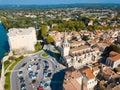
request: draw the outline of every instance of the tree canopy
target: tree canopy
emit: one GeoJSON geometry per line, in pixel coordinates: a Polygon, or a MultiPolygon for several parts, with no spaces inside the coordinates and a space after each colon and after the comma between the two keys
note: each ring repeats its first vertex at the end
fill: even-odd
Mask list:
{"type": "Polygon", "coordinates": [[[53,43],[54,41],[54,40],[49,34],[46,39],[46,42],[49,43],[53,43]]]}
{"type": "Polygon", "coordinates": [[[42,38],[46,37],[47,33],[47,26],[46,25],[42,25],[41,28],[41,34],[42,38]]]}

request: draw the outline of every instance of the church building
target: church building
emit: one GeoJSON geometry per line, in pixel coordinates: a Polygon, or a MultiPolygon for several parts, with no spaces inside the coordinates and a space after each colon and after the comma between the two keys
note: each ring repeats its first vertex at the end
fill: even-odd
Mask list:
{"type": "Polygon", "coordinates": [[[92,48],[88,45],[84,44],[84,45],[72,48],[71,48],[69,43],[67,39],[67,35],[65,31],[64,36],[64,38],[62,43],[61,44],[61,58],[63,63],[65,63],[65,65],[69,67],[73,66],[75,68],[80,68],[80,67],[90,63],[95,62],[96,59],[97,61],[98,57],[99,59],[100,53],[98,48],[92,48]]]}

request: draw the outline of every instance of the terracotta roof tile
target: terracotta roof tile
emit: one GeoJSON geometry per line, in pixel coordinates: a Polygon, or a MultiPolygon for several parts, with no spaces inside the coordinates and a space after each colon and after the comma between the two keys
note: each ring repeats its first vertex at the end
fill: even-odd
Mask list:
{"type": "Polygon", "coordinates": [[[82,46],[75,48],[71,49],[70,52],[73,52],[85,49],[90,48],[89,46],[85,45],[83,46],[82,46]]]}
{"type": "Polygon", "coordinates": [[[116,61],[120,60],[120,54],[117,54],[117,55],[110,57],[108,57],[108,60],[115,61],[116,61]]]}
{"type": "Polygon", "coordinates": [[[114,56],[120,54],[114,51],[112,51],[108,54],[111,56],[114,56]]]}
{"type": "Polygon", "coordinates": [[[65,90],[81,90],[80,87],[81,87],[79,83],[76,79],[82,76],[80,72],[81,71],[75,70],[76,71],[71,70],[69,71],[67,71],[65,76],[65,80],[64,81],[63,86],[65,90]]]}
{"type": "Polygon", "coordinates": [[[78,80],[70,80],[68,81],[63,83],[63,86],[65,90],[81,90],[81,85],[76,81],[78,80]]]}
{"type": "Polygon", "coordinates": [[[85,74],[88,80],[91,79],[95,78],[95,77],[91,69],[87,67],[88,68],[85,68],[81,69],[82,73],[85,74]]]}
{"type": "Polygon", "coordinates": [[[67,71],[65,77],[65,79],[69,79],[74,78],[72,79],[78,78],[82,76],[80,72],[81,71],[76,70],[74,71],[67,71]]]}

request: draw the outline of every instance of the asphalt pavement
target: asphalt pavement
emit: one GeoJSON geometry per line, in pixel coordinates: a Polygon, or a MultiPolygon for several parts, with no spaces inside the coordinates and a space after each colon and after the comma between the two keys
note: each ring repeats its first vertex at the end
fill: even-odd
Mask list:
{"type": "MultiPolygon", "coordinates": [[[[52,76],[60,71],[65,68],[66,67],[64,67],[59,63],[57,62],[56,57],[52,52],[49,54],[52,54],[46,57],[43,57],[40,55],[46,51],[43,50],[38,53],[34,55],[28,57],[23,60],[17,64],[13,70],[12,71],[10,81],[11,79],[11,90],[21,90],[20,87],[21,89],[20,85],[19,76],[18,74],[21,69],[23,72],[23,76],[25,80],[26,88],[26,90],[38,90],[36,89],[40,86],[40,82],[43,81],[49,84],[50,85],[47,89],[46,87],[45,90],[52,90],[51,85],[52,83],[54,84],[56,82],[56,83],[60,82],[58,83],[63,83],[60,80],[57,82],[57,79],[55,80],[51,83],[51,79],[52,81],[53,77],[48,78],[47,76],[47,79],[44,75],[44,71],[45,65],[44,61],[47,61],[49,65],[49,68],[52,72],[52,76]],[[31,83],[31,80],[28,75],[29,71],[28,69],[27,71],[28,65],[33,64],[35,63],[39,63],[40,65],[40,69],[38,70],[36,70],[36,67],[33,68],[33,71],[37,71],[38,73],[38,76],[36,78],[36,83],[34,84],[31,83]],[[23,66],[23,64],[25,64],[26,62],[26,65],[23,66]]],[[[46,45],[44,49],[47,50],[52,51],[53,48],[54,50],[53,46],[49,45],[46,45]]],[[[58,78],[60,77],[56,77],[58,78]]]]}

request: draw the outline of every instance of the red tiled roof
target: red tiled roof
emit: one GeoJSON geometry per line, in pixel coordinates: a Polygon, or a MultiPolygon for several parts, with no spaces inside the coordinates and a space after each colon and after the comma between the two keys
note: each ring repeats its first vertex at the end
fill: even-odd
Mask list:
{"type": "Polygon", "coordinates": [[[71,49],[70,52],[73,52],[86,49],[90,47],[86,45],[83,46],[71,49]]]}
{"type": "Polygon", "coordinates": [[[91,79],[95,78],[95,77],[91,69],[87,67],[88,68],[85,68],[81,69],[82,73],[84,73],[86,75],[87,79],[91,79]]]}

